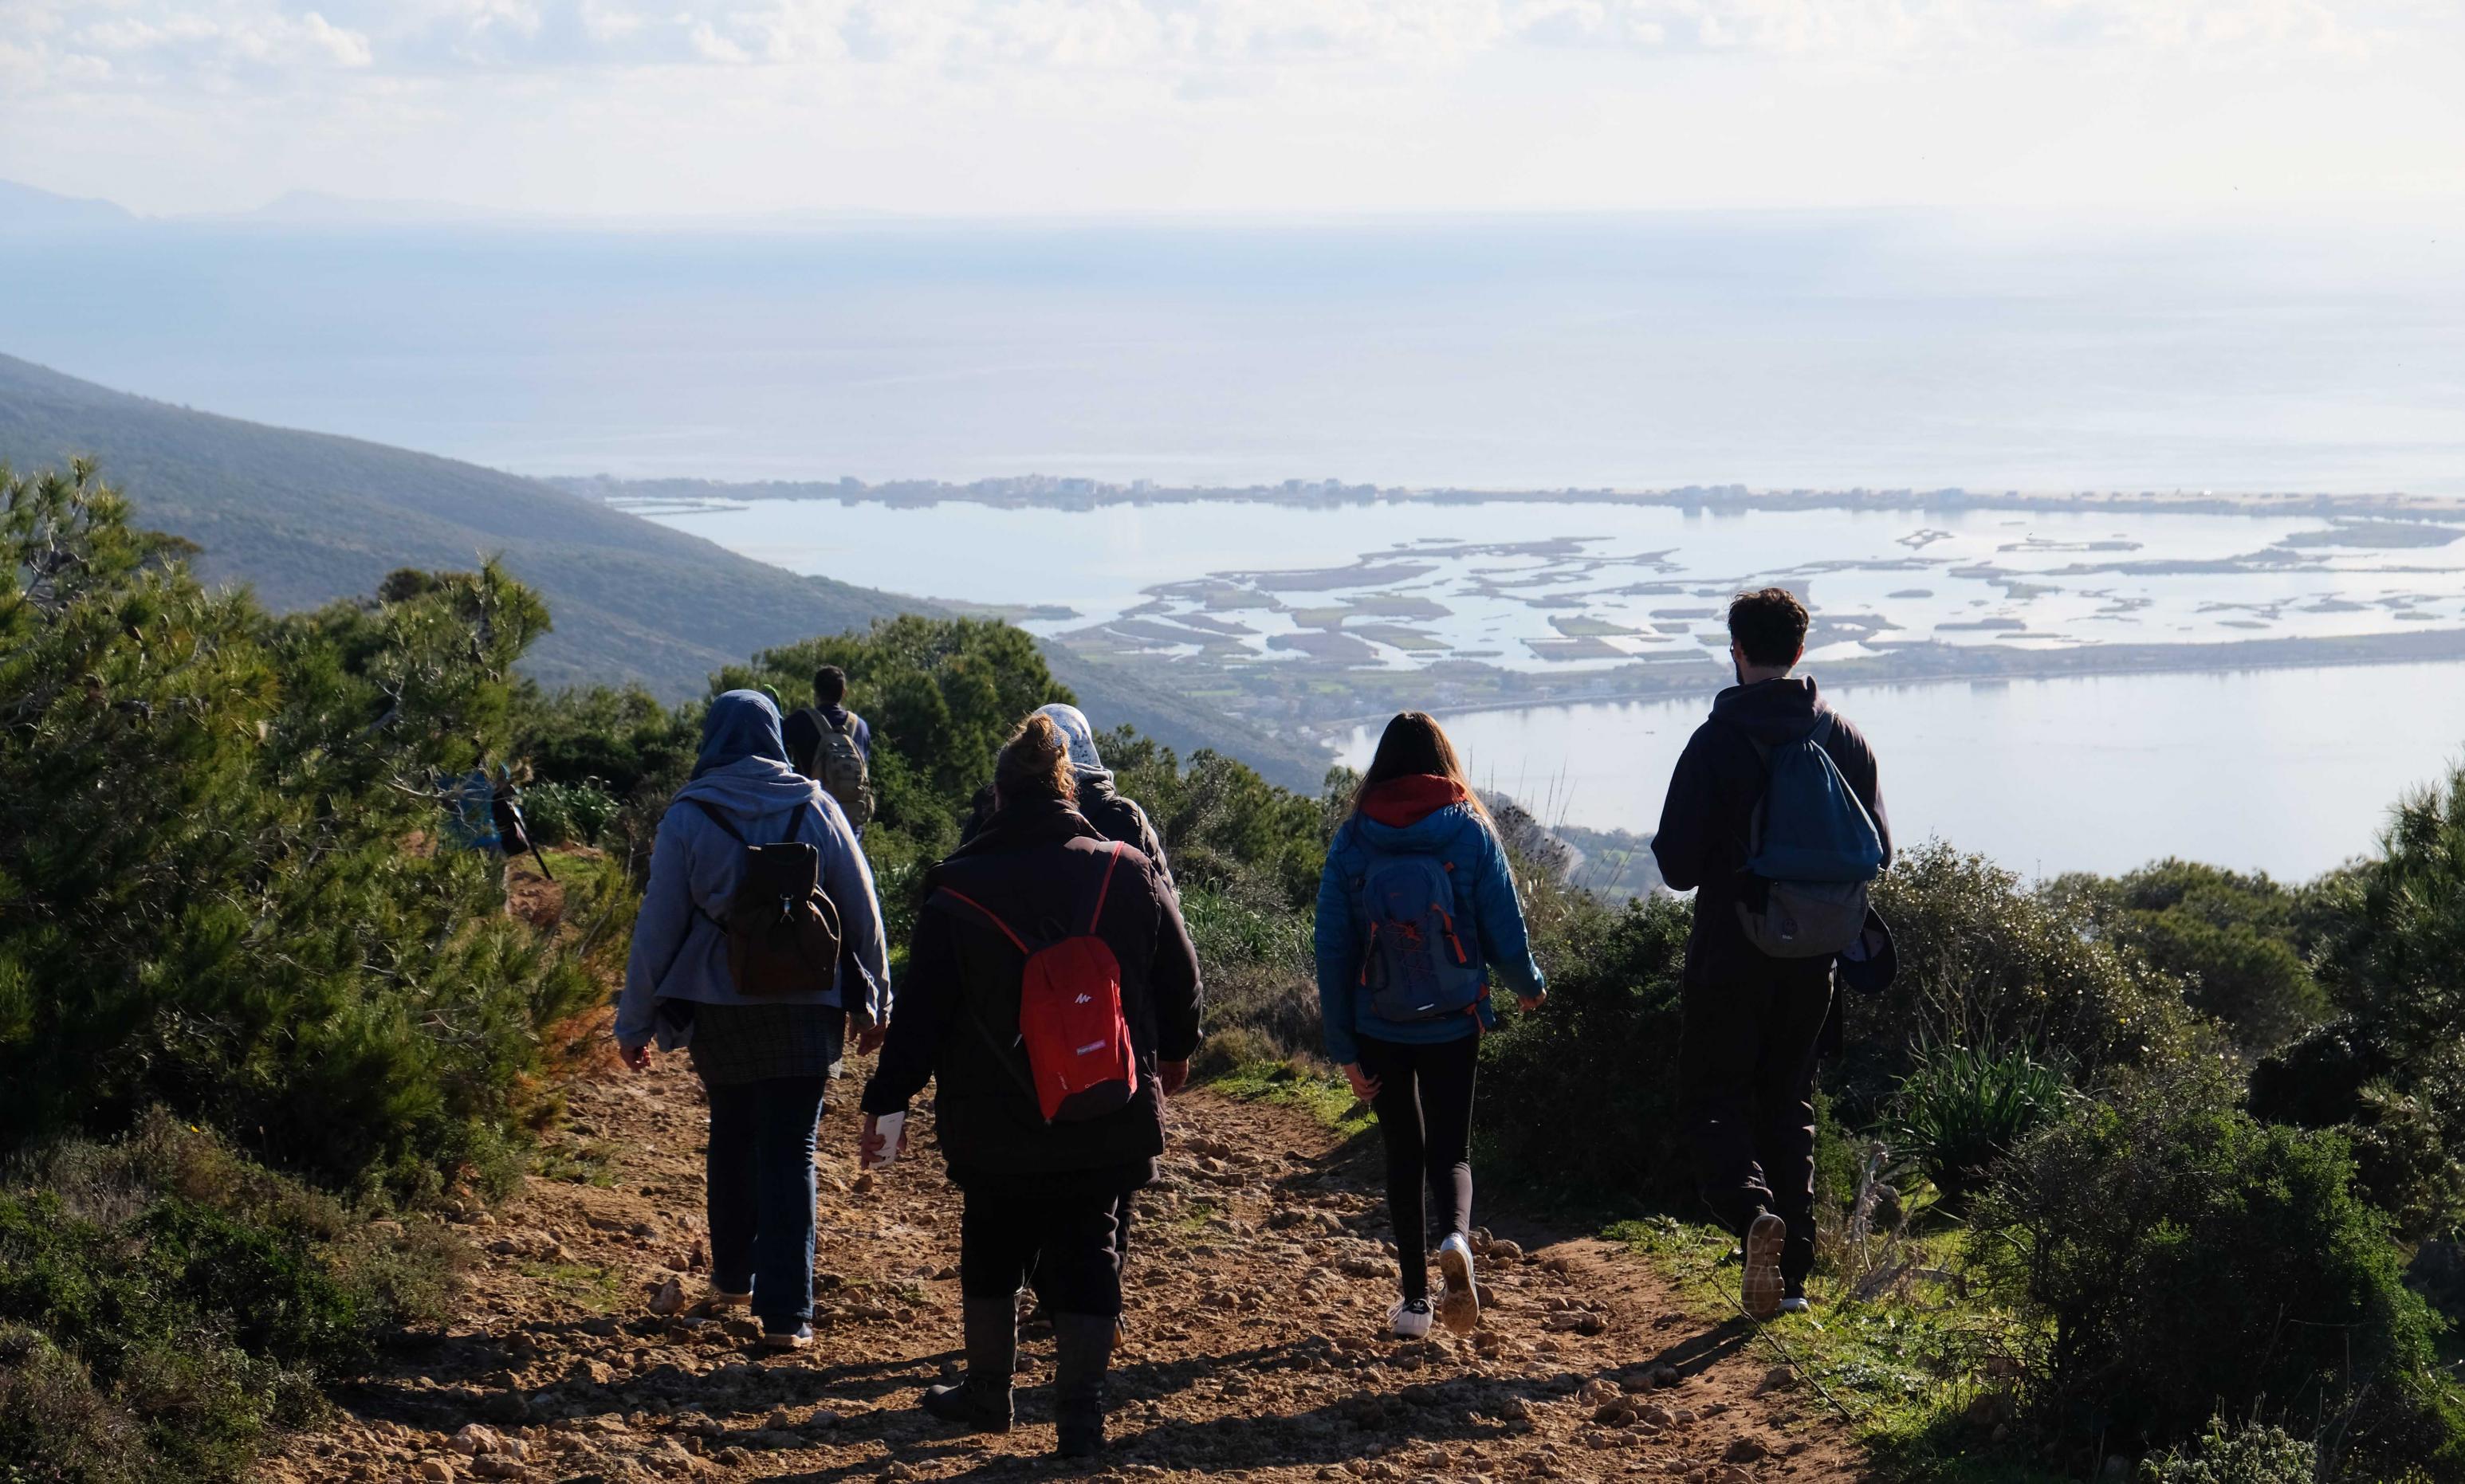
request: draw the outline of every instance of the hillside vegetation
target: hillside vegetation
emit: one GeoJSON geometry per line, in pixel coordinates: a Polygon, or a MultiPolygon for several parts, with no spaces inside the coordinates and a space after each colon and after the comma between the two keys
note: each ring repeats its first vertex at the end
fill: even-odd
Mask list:
{"type": "MultiPolygon", "coordinates": [[[[483,1204],[532,1161],[558,1073],[604,1003],[655,820],[689,764],[702,703],[616,687],[548,691],[514,674],[550,609],[502,569],[390,572],[363,595],[286,616],[199,584],[178,543],[136,530],[127,504],[82,467],[0,488],[0,1480],[238,1479],[268,1433],[315,1414],[322,1391],[455,1302],[455,1248],[429,1215],[483,1204]],[[522,778],[564,892],[555,911],[510,899],[492,857],[451,848],[442,786],[477,764],[507,764],[522,778]]],[[[1885,997],[1846,1000],[1846,1055],[1828,1068],[1819,1174],[1822,1324],[1773,1332],[1895,1479],[2345,1480],[2465,1479],[2465,1407],[2455,1383],[2465,1178],[2465,781],[2403,802],[2377,855],[2298,888],[2169,861],[2121,878],[2031,884],[1981,858],[1933,845],[1896,864],[1877,899],[1899,932],[1902,975],[1885,997]]],[[[1648,1253],[1720,1317],[1736,1282],[1692,1202],[1670,1098],[1689,904],[1664,897],[1607,906],[1539,865],[1549,844],[1508,819],[1552,1002],[1484,1043],[1479,1161],[1488,1183],[1648,1253]]],[[[1227,1089],[1357,1118],[1316,1063],[1309,913],[1319,865],[1352,779],[1296,793],[1232,759],[1115,730],[1104,748],[1166,837],[1211,991],[1203,1070],[1227,1089]]],[[[1071,695],[1025,634],[999,622],[913,615],[778,644],[717,668],[700,692],[759,680],[788,691],[824,660],[844,666],[877,728],[881,813],[865,839],[897,929],[1020,712],[1071,695]]]]}
{"type": "MultiPolygon", "coordinates": [[[[462,570],[491,559],[544,598],[557,622],[525,652],[521,671],[544,685],[637,683],[669,701],[698,694],[708,674],[751,653],[906,612],[938,612],[930,601],[870,589],[859,571],[830,578],[799,576],[544,483],[465,463],[351,439],[253,424],[123,394],[0,354],[0,467],[37,468],[93,457],[141,508],[146,524],[195,543],[194,570],[210,583],[247,583],[272,610],[298,610],[368,593],[395,567],[462,570]]],[[[1056,653],[1052,656],[1099,714],[1182,747],[1228,744],[1285,783],[1309,784],[1319,765],[1303,748],[1243,723],[1232,722],[1121,670],[1056,653]]]]}

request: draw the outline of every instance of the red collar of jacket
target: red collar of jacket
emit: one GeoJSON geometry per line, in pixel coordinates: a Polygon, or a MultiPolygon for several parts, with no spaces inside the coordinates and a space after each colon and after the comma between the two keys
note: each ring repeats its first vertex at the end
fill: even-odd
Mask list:
{"type": "Polygon", "coordinates": [[[1408,827],[1443,808],[1469,801],[1470,793],[1460,783],[1442,775],[1421,774],[1393,778],[1364,792],[1359,808],[1361,813],[1377,824],[1396,828],[1408,827]]]}

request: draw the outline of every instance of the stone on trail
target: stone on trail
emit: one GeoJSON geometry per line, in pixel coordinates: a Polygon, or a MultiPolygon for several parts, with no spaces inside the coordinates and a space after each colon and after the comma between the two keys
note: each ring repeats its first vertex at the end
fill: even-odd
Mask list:
{"type": "Polygon", "coordinates": [[[433,1458],[422,1460],[418,1465],[416,1471],[418,1478],[431,1484],[451,1484],[456,1477],[456,1473],[452,1466],[441,1460],[433,1458]]]}
{"type": "Polygon", "coordinates": [[[466,1424],[449,1438],[447,1446],[458,1452],[468,1455],[477,1455],[501,1451],[502,1439],[494,1429],[478,1424],[466,1424]]]}
{"type": "Polygon", "coordinates": [[[674,1317],[684,1305],[684,1296],[681,1283],[672,1276],[664,1280],[649,1301],[649,1309],[653,1315],[662,1318],[674,1317]]]}

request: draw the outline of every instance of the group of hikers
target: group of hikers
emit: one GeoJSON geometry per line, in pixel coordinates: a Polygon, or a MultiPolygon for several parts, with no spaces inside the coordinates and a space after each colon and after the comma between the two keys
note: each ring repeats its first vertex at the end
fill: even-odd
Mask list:
{"type": "MultiPolygon", "coordinates": [[[[862,1092],[858,1163],[877,1169],[905,1153],[908,1107],[929,1083],[946,1176],[960,1190],[964,1379],[924,1392],[929,1413],[976,1431],[1010,1429],[1019,1296],[1031,1289],[1054,1326],[1057,1452],[1083,1460],[1103,1447],[1105,1374],[1122,1332],[1121,1279],[1139,1191],[1155,1182],[1166,1144],[1164,1103],[1182,1089],[1201,1034],[1201,973],[1162,842],[1146,813],[1115,786],[1086,717],[1068,704],[1040,707],[1011,733],[952,853],[928,872],[894,1008],[879,902],[857,835],[871,812],[869,728],[846,707],[847,676],[828,667],[814,676],[815,705],[788,718],[765,692],[730,690],[710,705],[693,775],[660,823],[614,1030],[623,1057],[639,1070],[655,1047],[686,1052],[708,1093],[709,1309],[747,1309],[774,1349],[811,1344],[818,1115],[847,1037],[878,1057],[862,1092]]],[[[1654,850],[1669,886],[1699,893],[1684,978],[1679,1104],[1707,1204],[1742,1242],[1742,1300],[1758,1321],[1804,1308],[1813,1251],[1813,1084],[1818,1049],[1837,1024],[1833,979],[1889,973],[1889,938],[1865,899],[1891,849],[1872,750],[1795,670],[1809,617],[1793,594],[1770,587],[1738,596],[1727,615],[1736,677],[1679,758],[1654,850]]],[[[1479,1039],[1494,1027],[1493,974],[1533,1013],[1547,1001],[1505,842],[1443,728],[1425,713],[1390,720],[1328,847],[1318,898],[1315,959],[1325,1050],[1380,1126],[1400,1283],[1387,1326],[1403,1340],[1477,1325],[1470,1138],[1479,1039]],[[1433,1296],[1430,1212],[1438,1216],[1433,1296]]]]}

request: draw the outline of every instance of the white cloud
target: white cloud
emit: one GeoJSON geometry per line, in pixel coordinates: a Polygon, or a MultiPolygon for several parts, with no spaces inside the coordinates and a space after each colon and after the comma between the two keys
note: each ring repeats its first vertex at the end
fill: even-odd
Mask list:
{"type": "Polygon", "coordinates": [[[2465,8],[2451,0],[0,0],[0,173],[147,205],[244,205],[291,188],[648,210],[699,191],[712,210],[764,201],[985,210],[1440,204],[1511,205],[2199,196],[2429,192],[2465,185],[2465,103],[2448,79],[2465,70],[2465,8]]]}

